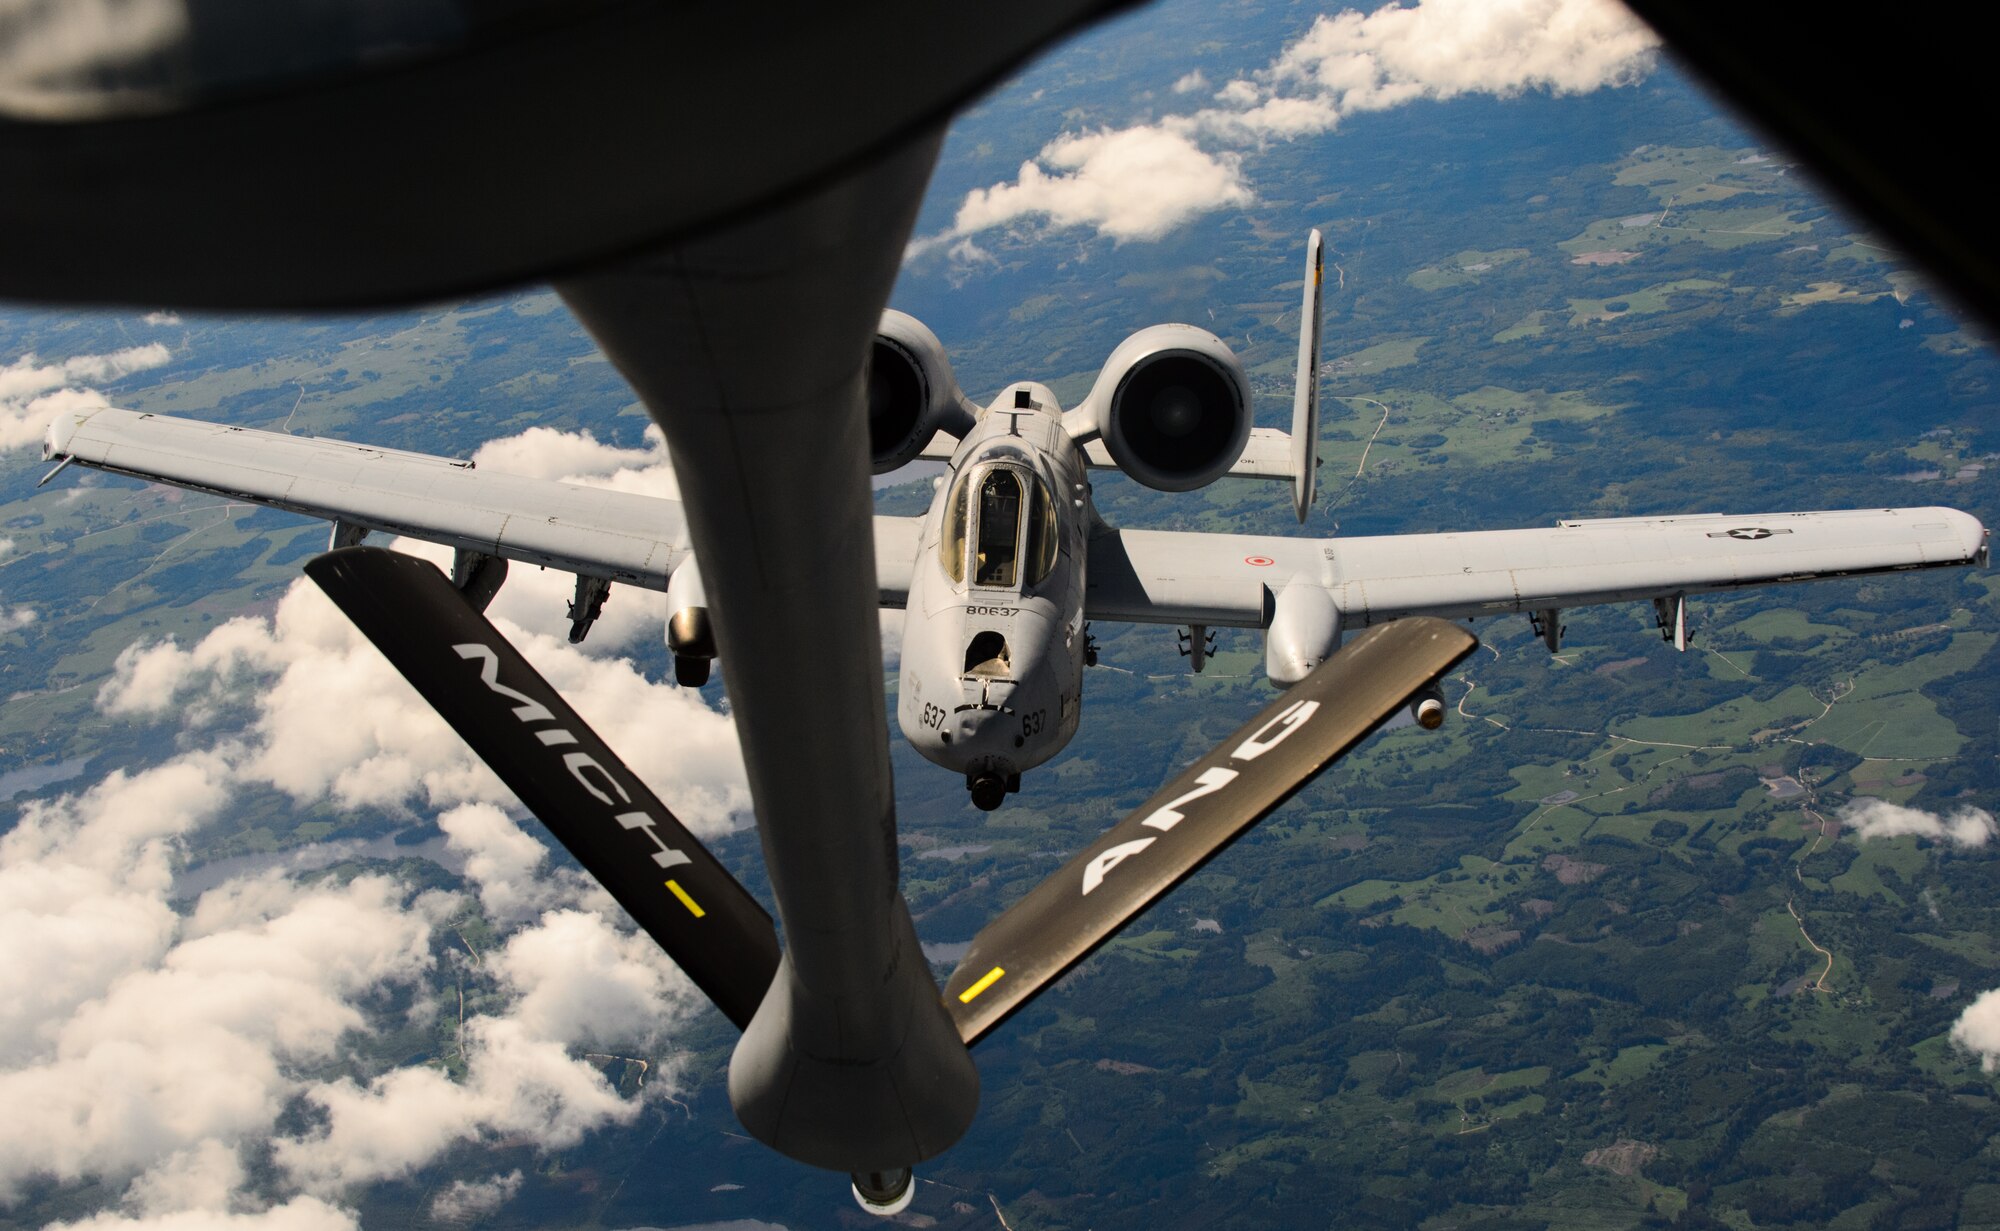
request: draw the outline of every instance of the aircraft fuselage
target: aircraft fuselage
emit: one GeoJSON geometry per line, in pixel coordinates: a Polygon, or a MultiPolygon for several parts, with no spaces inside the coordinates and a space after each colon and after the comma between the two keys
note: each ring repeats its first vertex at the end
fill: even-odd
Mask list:
{"type": "Polygon", "coordinates": [[[965,774],[975,803],[990,809],[1019,784],[1019,775],[1056,755],[1074,735],[1079,721],[1085,648],[1084,607],[1090,491],[1083,453],[1064,428],[1061,408],[1046,386],[1022,381],[1005,388],[956,450],[925,521],[905,612],[897,715],[902,732],[916,751],[935,764],[965,774]]]}

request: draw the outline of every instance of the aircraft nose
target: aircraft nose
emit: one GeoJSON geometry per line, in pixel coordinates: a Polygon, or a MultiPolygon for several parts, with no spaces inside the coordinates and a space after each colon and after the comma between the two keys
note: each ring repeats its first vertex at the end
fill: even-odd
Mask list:
{"type": "Polygon", "coordinates": [[[950,733],[950,744],[956,757],[962,760],[999,756],[1012,752],[1015,746],[1013,740],[1017,725],[1010,705],[1014,688],[1010,682],[987,681],[978,686],[966,686],[964,702],[946,719],[945,730],[950,733]]]}

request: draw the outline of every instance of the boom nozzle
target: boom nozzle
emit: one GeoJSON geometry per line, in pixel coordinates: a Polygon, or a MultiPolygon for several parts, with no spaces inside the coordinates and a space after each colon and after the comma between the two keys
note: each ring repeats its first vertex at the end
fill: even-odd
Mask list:
{"type": "Polygon", "coordinates": [[[886,1172],[853,1173],[851,1190],[862,1209],[871,1214],[886,1217],[901,1213],[910,1205],[914,1195],[914,1174],[908,1167],[886,1172]]]}

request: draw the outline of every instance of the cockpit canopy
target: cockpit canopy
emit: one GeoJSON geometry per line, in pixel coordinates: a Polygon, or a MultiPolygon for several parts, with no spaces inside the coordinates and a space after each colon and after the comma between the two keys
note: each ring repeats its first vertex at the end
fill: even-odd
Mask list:
{"type": "Polygon", "coordinates": [[[1056,506],[1045,484],[1026,468],[1006,464],[967,467],[958,477],[946,506],[940,544],[941,563],[955,585],[966,581],[969,561],[972,586],[1019,591],[1023,584],[1038,585],[1053,571],[1060,544],[1056,506]]]}

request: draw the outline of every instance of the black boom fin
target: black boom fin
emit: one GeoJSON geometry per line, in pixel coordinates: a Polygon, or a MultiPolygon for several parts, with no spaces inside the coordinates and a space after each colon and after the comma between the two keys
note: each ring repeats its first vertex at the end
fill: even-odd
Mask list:
{"type": "Polygon", "coordinates": [[[779,946],[773,921],[738,881],[698,842],[483,615],[432,565],[411,555],[357,546],[320,555],[304,570],[582,865],[739,1028],[746,1026],[767,991],[778,965],[779,946]]]}
{"type": "Polygon", "coordinates": [[[968,1046],[983,1037],[1310,781],[1478,645],[1470,633],[1441,619],[1414,618],[1376,627],[1353,639],[1313,672],[979,932],[945,988],[946,1005],[968,1046]]]}

